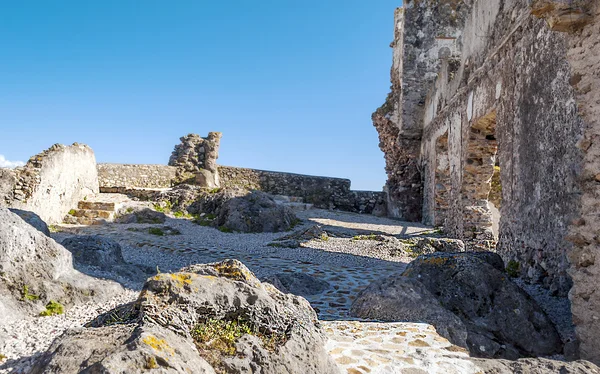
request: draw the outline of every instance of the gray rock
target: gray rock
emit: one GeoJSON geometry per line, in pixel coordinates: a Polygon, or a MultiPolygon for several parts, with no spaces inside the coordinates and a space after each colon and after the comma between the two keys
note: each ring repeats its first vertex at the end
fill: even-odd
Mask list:
{"type": "Polygon", "coordinates": [[[128,224],[133,223],[138,223],[157,224],[164,223],[166,219],[166,215],[162,212],[158,212],[148,208],[144,208],[117,218],[114,222],[120,223],[124,223],[128,224]]]}
{"type": "Polygon", "coordinates": [[[461,319],[450,311],[441,306],[439,301],[418,281],[399,275],[389,277],[375,281],[362,291],[358,295],[351,307],[350,314],[355,317],[385,321],[423,322],[435,326],[438,333],[454,344],[463,347],[467,347],[467,330],[461,319]]]}
{"type": "Polygon", "coordinates": [[[89,325],[97,327],[69,331],[55,341],[47,352],[37,360],[32,373],[72,373],[84,371],[110,373],[139,373],[154,367],[166,373],[185,372],[204,373],[225,372],[234,374],[251,372],[268,374],[291,373],[324,374],[340,372],[324,348],[325,340],[321,332],[316,315],[306,300],[294,295],[282,293],[269,284],[263,284],[239,261],[227,260],[220,263],[191,266],[173,274],[158,274],[147,281],[137,301],[107,313],[89,325]],[[195,341],[193,331],[199,326],[205,326],[216,321],[236,321],[251,326],[250,333],[245,332],[236,340],[234,352],[217,349],[208,342],[195,341]]]}
{"type": "Polygon", "coordinates": [[[40,216],[33,212],[19,209],[8,209],[13,213],[17,215],[26,222],[50,238],[50,233],[49,229],[47,225],[40,217],[40,216]]]}
{"type": "Polygon", "coordinates": [[[482,357],[516,359],[523,356],[546,356],[562,353],[562,343],[556,328],[538,305],[520,288],[512,282],[504,271],[501,258],[495,253],[467,253],[438,253],[422,256],[410,263],[402,275],[421,282],[429,292],[437,298],[443,307],[460,317],[468,330],[467,347],[473,356],[482,357]]]}
{"type": "Polygon", "coordinates": [[[195,175],[195,182],[198,186],[211,189],[217,188],[219,187],[218,178],[218,174],[205,169],[200,169],[195,175]]]}
{"type": "Polygon", "coordinates": [[[236,197],[226,201],[221,208],[217,220],[218,227],[224,227],[231,230],[241,232],[276,232],[289,230],[297,218],[291,209],[281,204],[277,204],[271,196],[261,191],[254,191],[244,196],[236,197]]]}
{"type": "Polygon", "coordinates": [[[266,281],[274,285],[276,288],[285,293],[292,293],[301,296],[307,296],[319,294],[330,288],[330,284],[326,281],[304,273],[279,273],[266,279],[266,281]]]}
{"type": "Polygon", "coordinates": [[[463,241],[457,239],[428,237],[415,237],[400,239],[392,237],[385,237],[386,245],[393,246],[391,253],[394,254],[400,253],[407,254],[412,257],[417,257],[421,255],[439,252],[445,252],[452,253],[465,251],[465,245],[463,241]]]}
{"type": "Polygon", "coordinates": [[[92,295],[99,303],[118,292],[122,292],[122,288],[114,282],[102,281],[89,277],[73,269],[72,258],[69,251],[24,221],[17,215],[4,208],[0,208],[0,312],[5,320],[13,320],[27,316],[39,314],[50,300],[54,300],[68,307],[74,304],[89,300],[92,295]]]}
{"type": "Polygon", "coordinates": [[[64,239],[61,244],[72,253],[74,261],[86,265],[97,266],[104,270],[109,270],[115,265],[126,264],[122,254],[122,247],[116,242],[98,235],[92,236],[75,236],[64,239]]]}
{"type": "Polygon", "coordinates": [[[82,328],[68,330],[53,342],[47,352],[40,357],[31,371],[32,374],[52,373],[78,373],[82,372],[99,373],[144,373],[152,370],[161,373],[187,373],[214,374],[215,372],[209,364],[199,356],[194,346],[183,337],[178,335],[167,329],[152,325],[140,327],[132,325],[114,325],[101,328],[82,328]]]}
{"type": "MultiPolygon", "coordinates": [[[[152,267],[132,264],[127,263],[123,257],[121,245],[110,239],[97,235],[91,236],[74,236],[67,238],[62,241],[62,245],[72,253],[76,266],[80,270],[85,272],[87,267],[95,267],[110,274],[114,274],[134,281],[143,282],[151,275],[153,275],[157,272],[152,267]]],[[[113,279],[118,280],[118,278],[113,279]]]]}
{"type": "Polygon", "coordinates": [[[474,358],[470,360],[482,370],[480,373],[489,374],[552,374],[556,373],[565,374],[600,374],[600,368],[597,366],[587,361],[564,362],[542,358],[531,358],[521,359],[514,361],[499,359],[494,360],[488,359],[478,359],[474,358]]]}

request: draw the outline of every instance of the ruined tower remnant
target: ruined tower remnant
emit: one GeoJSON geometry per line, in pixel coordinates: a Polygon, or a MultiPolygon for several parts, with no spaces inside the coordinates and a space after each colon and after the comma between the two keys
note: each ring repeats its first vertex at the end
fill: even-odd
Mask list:
{"type": "Polygon", "coordinates": [[[201,186],[209,188],[215,188],[220,186],[219,176],[216,161],[218,158],[218,152],[222,135],[220,132],[209,132],[208,136],[204,138],[196,134],[189,134],[179,139],[181,143],[176,145],[169,161],[169,166],[173,166],[177,167],[177,178],[181,181],[195,179],[195,183],[201,186]]]}
{"type": "Polygon", "coordinates": [[[529,282],[541,284],[559,295],[569,294],[582,357],[600,363],[600,293],[596,290],[600,275],[600,120],[600,2],[585,0],[445,0],[429,1],[405,0],[403,9],[396,10],[391,77],[392,87],[385,104],[372,115],[386,160],[388,215],[444,227],[446,232],[467,242],[471,249],[496,249],[514,273],[529,282]]]}

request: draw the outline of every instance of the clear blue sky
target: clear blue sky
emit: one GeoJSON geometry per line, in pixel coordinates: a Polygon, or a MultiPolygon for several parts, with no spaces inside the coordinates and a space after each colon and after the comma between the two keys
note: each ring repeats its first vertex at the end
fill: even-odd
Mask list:
{"type": "Polygon", "coordinates": [[[205,136],[208,131],[223,131],[219,164],[351,178],[353,188],[380,190],[385,181],[384,161],[370,116],[383,102],[389,89],[394,8],[401,5],[401,0],[222,0],[134,1],[130,0],[74,1],[11,1],[0,4],[0,159],[24,160],[55,143],[85,142],[94,149],[98,162],[165,164],[180,136],[193,132],[205,136]]]}

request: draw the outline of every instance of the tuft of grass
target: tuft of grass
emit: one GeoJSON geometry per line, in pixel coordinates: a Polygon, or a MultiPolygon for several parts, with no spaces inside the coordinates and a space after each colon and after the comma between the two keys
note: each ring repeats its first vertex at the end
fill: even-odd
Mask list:
{"type": "Polygon", "coordinates": [[[208,361],[216,370],[217,373],[227,373],[223,364],[223,356],[234,356],[238,353],[236,347],[237,342],[243,335],[253,335],[258,337],[261,341],[263,346],[269,351],[274,352],[288,340],[286,334],[263,334],[250,322],[238,318],[237,320],[226,321],[224,320],[210,319],[196,325],[191,332],[191,334],[202,357],[208,361]]]}
{"type": "Polygon", "coordinates": [[[374,234],[371,234],[367,235],[360,235],[354,236],[351,240],[355,241],[362,240],[377,240],[378,238],[378,236],[374,234]]]}
{"type": "Polygon", "coordinates": [[[181,218],[185,217],[185,213],[181,211],[177,211],[172,214],[177,218],[181,218]]]}
{"type": "Polygon", "coordinates": [[[224,355],[232,356],[236,354],[235,342],[244,335],[253,333],[252,325],[244,321],[227,321],[210,319],[204,323],[196,325],[192,332],[192,336],[196,342],[206,346],[207,348],[219,350],[224,355]]]}
{"type": "Polygon", "coordinates": [[[50,300],[46,306],[46,309],[39,314],[41,316],[50,316],[59,315],[64,313],[64,306],[56,301],[50,300]]]}
{"type": "Polygon", "coordinates": [[[291,223],[289,229],[290,230],[291,230],[298,226],[302,224],[302,220],[295,218],[291,223]]]}
{"type": "Polygon", "coordinates": [[[326,234],[328,233],[322,233],[319,238],[319,239],[323,241],[327,241],[331,238],[326,234]]]}
{"type": "Polygon", "coordinates": [[[509,276],[510,277],[515,278],[519,276],[520,270],[520,263],[514,260],[510,260],[506,266],[506,271],[509,276]]]}
{"type": "Polygon", "coordinates": [[[24,285],[23,288],[22,292],[23,300],[33,301],[39,299],[39,296],[35,295],[29,293],[29,289],[28,285],[24,285]]]}
{"type": "Polygon", "coordinates": [[[160,228],[152,227],[148,229],[149,234],[159,236],[164,236],[165,234],[163,230],[160,228]]]}
{"type": "Polygon", "coordinates": [[[225,233],[233,233],[234,231],[230,228],[224,226],[220,226],[219,225],[218,230],[225,233]]]}
{"type": "Polygon", "coordinates": [[[153,204],[153,207],[156,211],[164,213],[169,213],[172,209],[172,203],[169,201],[167,200],[165,201],[153,204]],[[163,205],[164,202],[164,207],[163,205]]]}
{"type": "Polygon", "coordinates": [[[209,194],[215,194],[219,192],[220,192],[221,189],[219,188],[214,188],[208,191],[209,194]]]}
{"type": "Polygon", "coordinates": [[[68,214],[74,216],[76,212],[76,210],[74,209],[70,209],[72,210],[69,210],[68,214]]]}
{"type": "Polygon", "coordinates": [[[60,228],[58,226],[54,225],[49,225],[48,228],[51,233],[56,233],[60,231],[60,228]]]}

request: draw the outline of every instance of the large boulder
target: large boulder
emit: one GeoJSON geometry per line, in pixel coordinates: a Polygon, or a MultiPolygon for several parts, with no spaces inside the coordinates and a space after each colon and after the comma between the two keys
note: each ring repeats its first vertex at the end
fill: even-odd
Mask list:
{"type": "Polygon", "coordinates": [[[19,209],[8,209],[13,213],[17,215],[26,222],[50,238],[50,231],[46,223],[42,220],[40,216],[33,212],[19,209]]]}
{"type": "Polygon", "coordinates": [[[61,244],[72,253],[75,264],[78,269],[84,271],[90,268],[96,268],[100,270],[136,281],[141,282],[145,281],[150,275],[154,275],[156,272],[152,267],[148,266],[130,264],[126,262],[122,254],[122,247],[114,240],[97,235],[83,236],[72,236],[63,240],[61,244]]]}
{"type": "MultiPolygon", "coordinates": [[[[460,318],[467,331],[466,348],[476,357],[516,359],[520,357],[539,356],[548,356],[562,352],[562,342],[556,328],[540,307],[524,291],[511,281],[504,271],[502,260],[496,253],[437,253],[421,256],[409,264],[403,273],[377,283],[357,299],[352,309],[357,313],[366,309],[360,304],[380,302],[384,307],[379,309],[370,306],[370,318],[394,319],[385,312],[395,308],[402,310],[407,301],[405,297],[413,292],[420,296],[429,303],[438,303],[442,307],[460,318]]],[[[425,320],[443,331],[444,324],[437,322],[429,316],[427,311],[413,318],[425,320]]],[[[454,344],[463,345],[463,341],[450,339],[454,344]]],[[[408,299],[413,301],[416,296],[408,299]]]]}
{"type": "Polygon", "coordinates": [[[164,213],[153,210],[149,208],[142,208],[138,209],[134,209],[134,211],[125,214],[115,219],[115,222],[120,223],[129,224],[133,223],[158,224],[164,223],[166,219],[166,215],[164,213]]]}
{"type": "Polygon", "coordinates": [[[517,373],[530,374],[552,374],[556,373],[565,374],[600,374],[600,368],[592,363],[583,360],[570,362],[566,362],[541,358],[526,358],[513,361],[511,360],[497,359],[493,360],[489,359],[480,359],[474,358],[470,360],[481,370],[480,373],[487,374],[513,374],[517,373]]]}
{"type": "Polygon", "coordinates": [[[227,260],[219,263],[191,266],[173,274],[158,274],[147,281],[137,301],[118,308],[99,317],[86,328],[68,331],[54,342],[47,352],[40,357],[34,366],[33,373],[75,373],[83,371],[110,373],[140,373],[152,368],[164,373],[192,372],[197,373],[247,373],[251,372],[267,374],[291,373],[324,374],[340,372],[324,348],[325,340],[320,330],[316,314],[305,299],[289,294],[284,294],[269,284],[263,284],[239,261],[227,260]]]}
{"type": "Polygon", "coordinates": [[[350,314],[356,317],[389,322],[394,321],[419,322],[430,324],[436,327],[437,332],[454,344],[463,347],[467,347],[467,329],[458,316],[443,307],[433,294],[428,291],[423,284],[412,279],[399,275],[378,280],[370,284],[367,288],[360,292],[351,307],[350,314]]]}
{"type": "Polygon", "coordinates": [[[70,252],[50,238],[39,231],[5,208],[0,208],[0,314],[4,323],[29,315],[36,315],[45,309],[45,305],[50,301],[58,302],[68,307],[76,303],[89,300],[91,296],[100,301],[122,291],[121,287],[116,283],[94,279],[74,270],[70,252]]]}
{"type": "Polygon", "coordinates": [[[289,230],[297,220],[297,218],[291,209],[281,204],[277,204],[273,198],[266,193],[259,191],[253,191],[246,195],[233,198],[226,201],[221,208],[217,220],[218,227],[223,227],[230,230],[242,232],[277,232],[289,230]]]}

